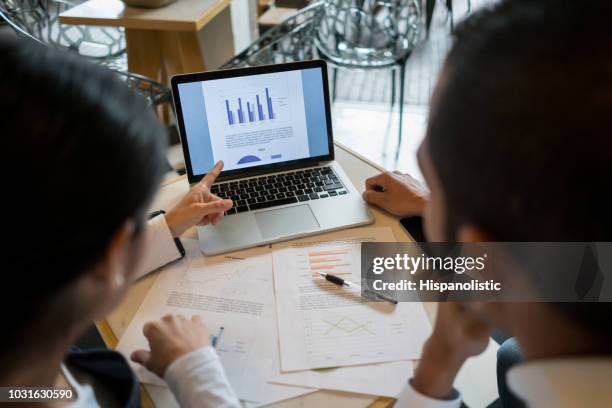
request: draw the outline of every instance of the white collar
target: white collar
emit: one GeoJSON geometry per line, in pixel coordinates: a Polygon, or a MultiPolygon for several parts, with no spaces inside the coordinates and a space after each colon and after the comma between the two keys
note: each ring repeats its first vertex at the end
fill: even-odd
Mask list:
{"type": "Polygon", "coordinates": [[[612,357],[593,357],[535,360],[520,364],[510,369],[507,375],[508,386],[515,394],[526,402],[529,407],[577,407],[581,406],[590,407],[610,407],[612,403],[612,357]]]}
{"type": "Polygon", "coordinates": [[[61,369],[65,378],[76,394],[76,399],[68,406],[71,408],[99,408],[100,406],[98,402],[93,388],[91,384],[83,384],[79,383],[70,370],[62,363],[61,369]]]}

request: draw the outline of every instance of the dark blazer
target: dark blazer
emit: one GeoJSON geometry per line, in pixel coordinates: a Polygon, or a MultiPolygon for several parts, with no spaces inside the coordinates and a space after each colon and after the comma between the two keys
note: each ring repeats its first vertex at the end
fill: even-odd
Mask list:
{"type": "Polygon", "coordinates": [[[115,351],[103,349],[95,349],[82,351],[74,347],[66,357],[66,363],[79,369],[93,376],[98,381],[104,384],[107,388],[113,392],[116,400],[120,402],[119,406],[127,408],[137,408],[141,407],[140,399],[139,384],[138,380],[127,362],[123,356],[115,351]]]}

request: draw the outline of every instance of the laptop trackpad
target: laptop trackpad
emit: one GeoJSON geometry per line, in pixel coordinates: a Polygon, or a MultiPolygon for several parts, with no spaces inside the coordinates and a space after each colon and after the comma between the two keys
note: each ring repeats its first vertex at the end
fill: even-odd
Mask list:
{"type": "Polygon", "coordinates": [[[296,206],[260,212],[254,214],[258,226],[262,236],[266,239],[306,232],[319,228],[319,224],[309,205],[305,204],[296,206]]]}

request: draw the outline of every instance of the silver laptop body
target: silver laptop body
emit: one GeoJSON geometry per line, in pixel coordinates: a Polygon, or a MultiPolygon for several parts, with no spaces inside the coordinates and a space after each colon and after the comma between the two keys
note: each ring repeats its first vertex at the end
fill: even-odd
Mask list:
{"type": "Polygon", "coordinates": [[[212,255],[333,230],[372,223],[373,219],[360,195],[334,157],[326,66],[323,61],[308,61],[295,63],[174,76],[172,80],[173,95],[190,184],[198,182],[219,158],[212,147],[197,148],[205,141],[224,156],[225,168],[211,189],[215,195],[234,200],[234,205],[218,225],[197,227],[200,245],[204,255],[212,255]],[[269,130],[269,140],[296,117],[302,117],[288,110],[293,99],[281,96],[274,100],[274,82],[263,92],[265,80],[283,81],[284,75],[289,75],[297,81],[295,87],[303,93],[293,92],[294,101],[297,95],[303,99],[305,123],[304,128],[308,130],[307,142],[291,133],[296,140],[276,140],[261,142],[262,135],[269,130]],[[238,146],[240,155],[246,148],[241,145],[253,143],[252,153],[243,157],[238,161],[225,159],[231,154],[218,147],[220,142],[224,146],[238,146]],[[258,78],[262,79],[261,92],[249,98],[247,85],[243,86],[243,98],[234,98],[231,90],[244,83],[258,88],[258,78]],[[300,142],[308,144],[308,152],[315,157],[305,157],[295,160],[282,160],[282,156],[290,156],[300,142]],[[228,94],[220,92],[226,82],[228,94]],[[243,134],[247,139],[248,143],[240,140],[243,134]],[[233,99],[237,99],[237,104],[232,108],[233,99]],[[198,95],[201,86],[204,97],[198,95]],[[205,111],[204,120],[199,113],[205,111]],[[224,138],[221,142],[214,137],[224,138]],[[194,108],[200,102],[203,106],[194,108]]]}

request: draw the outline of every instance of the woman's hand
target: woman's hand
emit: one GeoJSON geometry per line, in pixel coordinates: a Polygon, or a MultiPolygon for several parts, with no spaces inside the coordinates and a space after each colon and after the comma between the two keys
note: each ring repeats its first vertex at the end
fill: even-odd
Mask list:
{"type": "Polygon", "coordinates": [[[176,238],[183,234],[186,230],[195,225],[206,225],[211,224],[216,225],[221,219],[226,211],[232,207],[232,200],[220,198],[210,192],[210,188],[220,173],[223,167],[223,162],[219,161],[209,173],[183,197],[179,203],[166,214],[165,218],[172,234],[176,238]]]}
{"type": "Polygon", "coordinates": [[[476,308],[480,305],[475,303],[469,306],[459,303],[443,302],[439,304],[436,320],[432,334],[423,347],[421,358],[411,383],[415,390],[430,397],[438,399],[446,399],[451,398],[453,391],[453,382],[459,370],[468,358],[483,353],[487,346],[493,327],[474,314],[469,308],[476,308]]]}
{"type": "Polygon", "coordinates": [[[418,181],[406,174],[396,171],[392,172],[385,172],[366,180],[366,189],[363,194],[364,201],[377,206],[395,215],[402,216],[407,216],[422,215],[428,198],[428,194],[418,181]]]}
{"type": "Polygon", "coordinates": [[[151,351],[143,350],[138,350],[131,354],[131,360],[146,367],[149,370],[163,378],[166,370],[168,366],[181,357],[191,352],[207,346],[211,345],[211,340],[210,335],[203,322],[200,316],[196,315],[190,320],[181,315],[166,315],[161,320],[146,323],[143,328],[143,332],[149,343],[151,351]]]}

